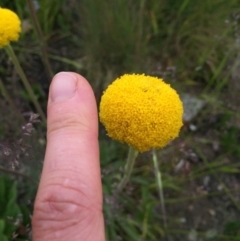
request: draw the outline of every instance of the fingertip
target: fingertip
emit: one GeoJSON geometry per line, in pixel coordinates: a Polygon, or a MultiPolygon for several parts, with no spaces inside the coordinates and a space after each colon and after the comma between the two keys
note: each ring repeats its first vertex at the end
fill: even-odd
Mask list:
{"type": "Polygon", "coordinates": [[[51,101],[54,102],[65,100],[70,98],[75,94],[77,86],[77,78],[74,74],[67,72],[60,72],[54,76],[50,87],[50,91],[49,96],[51,101]]]}
{"type": "Polygon", "coordinates": [[[84,121],[86,125],[90,124],[92,130],[97,129],[91,125],[96,126],[97,118],[98,120],[96,102],[94,94],[92,89],[88,81],[82,76],[76,73],[72,72],[60,72],[54,76],[50,86],[48,104],[48,127],[51,127],[52,122],[59,124],[61,120],[67,120],[69,114],[72,120],[77,120],[80,116],[84,121]]]}
{"type": "Polygon", "coordinates": [[[49,97],[49,101],[54,102],[56,102],[69,99],[75,95],[77,89],[79,92],[79,90],[87,88],[92,92],[92,90],[87,80],[82,76],[76,73],[72,72],[58,72],[53,78],[50,86],[49,97]]]}

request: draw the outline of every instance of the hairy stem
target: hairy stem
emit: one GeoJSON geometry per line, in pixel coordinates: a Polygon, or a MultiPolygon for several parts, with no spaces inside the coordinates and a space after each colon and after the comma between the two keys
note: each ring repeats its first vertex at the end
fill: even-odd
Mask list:
{"type": "Polygon", "coordinates": [[[121,192],[128,182],[130,178],[133,168],[136,158],[138,154],[138,150],[137,152],[133,147],[129,146],[129,150],[128,154],[127,161],[126,165],[124,169],[124,174],[123,178],[119,184],[117,188],[117,192],[121,192]]]}

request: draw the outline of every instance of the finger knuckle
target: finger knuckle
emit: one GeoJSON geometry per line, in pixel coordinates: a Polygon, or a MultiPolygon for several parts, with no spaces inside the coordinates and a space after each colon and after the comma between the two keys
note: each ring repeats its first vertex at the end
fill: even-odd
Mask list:
{"type": "Polygon", "coordinates": [[[102,211],[98,209],[99,206],[92,202],[90,197],[86,196],[81,190],[73,188],[66,188],[61,185],[53,185],[49,186],[42,192],[41,197],[36,203],[34,207],[34,211],[33,222],[35,222],[35,225],[42,226],[43,229],[54,230],[68,229],[69,228],[80,224],[84,226],[89,224],[97,213],[102,211]]]}

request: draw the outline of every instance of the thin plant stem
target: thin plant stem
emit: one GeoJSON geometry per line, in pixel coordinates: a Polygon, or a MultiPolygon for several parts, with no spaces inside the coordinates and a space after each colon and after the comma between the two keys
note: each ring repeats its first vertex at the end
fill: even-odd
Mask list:
{"type": "Polygon", "coordinates": [[[38,185],[38,182],[36,180],[29,176],[23,173],[7,169],[1,166],[0,167],[0,171],[6,173],[13,175],[22,177],[29,180],[30,181],[35,185],[38,185]]]}
{"type": "Polygon", "coordinates": [[[152,150],[153,158],[154,169],[156,180],[157,185],[158,189],[159,195],[161,206],[163,217],[164,225],[166,229],[167,227],[167,219],[165,205],[163,189],[161,173],[158,163],[156,151],[155,149],[152,150]]]}
{"type": "Polygon", "coordinates": [[[117,188],[117,192],[121,192],[128,182],[130,178],[133,168],[136,158],[138,154],[138,151],[133,148],[134,147],[129,146],[129,150],[128,154],[127,161],[126,165],[124,169],[124,174],[123,178],[119,184],[117,188]]]}
{"type": "Polygon", "coordinates": [[[14,65],[29,95],[37,111],[41,117],[44,122],[46,122],[46,118],[45,114],[40,105],[35,95],[29,82],[19,62],[17,57],[14,52],[10,44],[6,46],[5,49],[10,58],[11,58],[14,65]]]}
{"type": "MultiPolygon", "coordinates": [[[[50,54],[48,54],[49,59],[51,59],[59,61],[63,63],[71,65],[76,68],[80,70],[82,70],[84,68],[83,64],[82,64],[77,61],[76,61],[66,58],[63,57],[50,54]]],[[[41,56],[41,52],[40,54],[39,50],[28,49],[22,48],[18,46],[16,46],[15,49],[16,50],[27,53],[34,54],[41,56]]]]}
{"type": "Polygon", "coordinates": [[[29,8],[32,21],[34,25],[34,28],[38,38],[39,38],[40,42],[40,46],[42,54],[42,60],[45,66],[47,73],[47,74],[49,78],[49,83],[53,76],[53,72],[49,61],[47,49],[45,42],[45,40],[43,36],[42,30],[40,26],[36,12],[33,1],[31,0],[27,0],[27,3],[29,8]]]}
{"type": "Polygon", "coordinates": [[[2,90],[2,94],[14,112],[17,117],[22,121],[20,122],[24,122],[25,121],[23,117],[18,109],[15,104],[8,92],[5,87],[3,82],[1,78],[0,79],[0,90],[2,90]]]}

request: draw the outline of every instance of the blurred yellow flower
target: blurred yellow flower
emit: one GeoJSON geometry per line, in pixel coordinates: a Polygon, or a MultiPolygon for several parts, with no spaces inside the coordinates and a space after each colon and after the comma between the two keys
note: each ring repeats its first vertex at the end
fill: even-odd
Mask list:
{"type": "Polygon", "coordinates": [[[8,9],[0,7],[0,48],[1,48],[9,44],[11,40],[12,41],[16,41],[20,38],[19,37],[21,30],[21,22],[18,16],[12,11],[8,9]]]}
{"type": "Polygon", "coordinates": [[[168,144],[172,140],[177,137],[182,126],[183,106],[181,101],[176,91],[173,89],[160,78],[143,75],[135,74],[130,75],[126,74],[116,80],[109,86],[102,96],[100,106],[100,120],[105,127],[110,137],[121,142],[124,142],[132,146],[140,152],[148,151],[152,148],[161,148],[168,144]]]}

